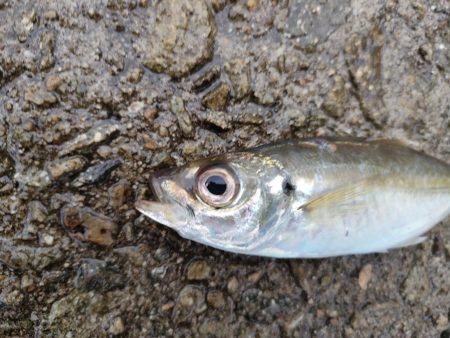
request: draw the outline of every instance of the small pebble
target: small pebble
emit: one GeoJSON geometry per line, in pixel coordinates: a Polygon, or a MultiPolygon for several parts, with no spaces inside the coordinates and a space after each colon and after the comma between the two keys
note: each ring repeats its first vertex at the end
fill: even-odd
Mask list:
{"type": "Polygon", "coordinates": [[[149,109],[151,110],[147,110],[144,114],[145,119],[150,123],[153,123],[154,119],[157,117],[158,113],[159,112],[155,109],[149,109]]]}
{"type": "Polygon", "coordinates": [[[3,295],[2,303],[7,305],[10,306],[18,306],[24,299],[24,295],[21,291],[17,290],[13,290],[13,291],[8,293],[5,295],[3,295]]]}
{"type": "Polygon", "coordinates": [[[92,128],[88,131],[79,135],[63,144],[58,154],[60,157],[89,147],[104,142],[115,135],[119,133],[120,129],[120,124],[113,120],[106,120],[92,128]]]}
{"type": "Polygon", "coordinates": [[[165,312],[169,311],[174,308],[175,303],[173,302],[169,302],[164,304],[161,306],[161,311],[165,312]]]}
{"type": "Polygon", "coordinates": [[[151,270],[150,273],[151,276],[156,279],[163,280],[166,274],[167,270],[167,266],[163,266],[165,265],[157,267],[156,267],[151,270]]]}
{"type": "Polygon", "coordinates": [[[425,43],[419,47],[419,53],[423,60],[429,63],[431,63],[433,59],[433,46],[429,43],[425,43]]]}
{"type": "Polygon", "coordinates": [[[184,156],[197,156],[202,150],[202,148],[198,141],[188,140],[187,140],[181,145],[180,146],[181,151],[184,156]]]}
{"type": "Polygon", "coordinates": [[[244,59],[236,58],[225,64],[225,70],[228,75],[234,90],[234,95],[235,99],[239,100],[243,98],[249,94],[251,90],[250,69],[249,65],[244,59]]]}
{"type": "Polygon", "coordinates": [[[366,264],[361,270],[359,274],[358,282],[360,287],[362,290],[366,290],[369,283],[372,277],[372,274],[373,268],[371,264],[366,264]]]}
{"type": "Polygon", "coordinates": [[[345,103],[348,98],[348,92],[346,88],[344,79],[341,76],[337,75],[334,78],[334,84],[327,94],[321,107],[322,111],[323,110],[331,116],[335,118],[341,118],[344,114],[344,109],[345,103]]]}
{"type": "Polygon", "coordinates": [[[202,101],[203,105],[211,110],[225,110],[228,100],[230,89],[228,85],[224,82],[222,82],[205,95],[202,101]]]}
{"type": "Polygon", "coordinates": [[[436,325],[438,329],[438,330],[443,331],[449,328],[449,318],[447,314],[445,314],[441,313],[438,317],[436,321],[436,325]]]}
{"type": "Polygon", "coordinates": [[[43,204],[39,201],[35,200],[36,201],[32,201],[29,203],[29,207],[27,215],[27,222],[34,222],[43,223],[47,218],[47,210],[43,204]]]}
{"type": "Polygon", "coordinates": [[[58,17],[58,13],[54,10],[50,10],[44,13],[44,18],[47,20],[56,20],[58,17]]]}
{"type": "Polygon", "coordinates": [[[111,147],[106,145],[102,145],[97,149],[97,153],[101,158],[106,159],[110,157],[112,153],[112,149],[111,147]]]}
{"type": "Polygon", "coordinates": [[[166,152],[157,152],[159,153],[155,153],[153,157],[152,156],[151,167],[168,166],[173,165],[174,163],[173,158],[166,152]]]}
{"type": "Polygon", "coordinates": [[[224,9],[226,5],[228,0],[211,0],[211,3],[213,8],[215,12],[219,12],[224,9]]]}
{"type": "Polygon", "coordinates": [[[69,230],[73,237],[83,241],[91,242],[99,245],[106,246],[113,244],[115,235],[117,232],[118,228],[115,222],[103,215],[96,213],[88,208],[65,207],[61,211],[61,220],[63,225],[69,230]]]}
{"type": "Polygon", "coordinates": [[[122,164],[122,161],[118,159],[111,159],[113,160],[108,160],[100,163],[96,165],[90,167],[85,171],[80,174],[74,181],[72,181],[71,185],[78,188],[86,185],[90,185],[98,183],[104,180],[109,176],[111,172],[122,164]]]}
{"type": "Polygon", "coordinates": [[[155,252],[155,257],[159,262],[164,261],[170,258],[172,252],[171,249],[165,246],[161,246],[163,247],[159,247],[155,252]]]}
{"type": "Polygon", "coordinates": [[[74,207],[66,207],[61,210],[61,221],[64,226],[71,230],[73,230],[78,226],[80,225],[82,221],[80,211],[78,208],[74,207]]]}
{"type": "Polygon", "coordinates": [[[228,280],[227,287],[228,292],[233,293],[235,293],[239,287],[239,283],[236,277],[234,276],[228,280]]]}
{"type": "Polygon", "coordinates": [[[14,189],[14,184],[12,180],[7,176],[4,176],[0,178],[0,194],[6,194],[12,192],[14,189]]]}
{"type": "Polygon", "coordinates": [[[254,10],[258,7],[259,3],[259,0],[247,0],[247,8],[250,10],[254,10]]]}
{"type": "Polygon", "coordinates": [[[123,179],[111,186],[108,190],[109,199],[109,203],[112,207],[117,208],[121,207],[123,205],[127,202],[130,197],[131,193],[131,189],[130,185],[127,180],[123,179]]]}
{"type": "Polygon", "coordinates": [[[187,269],[187,279],[190,280],[205,280],[209,278],[211,273],[211,269],[207,262],[203,260],[195,260],[191,262],[190,262],[187,269]]]}
{"type": "Polygon", "coordinates": [[[217,79],[220,75],[220,68],[218,65],[214,65],[203,73],[193,80],[193,88],[198,91],[202,90],[208,86],[217,79]]]}
{"type": "Polygon", "coordinates": [[[87,159],[81,156],[72,156],[74,157],[69,157],[56,160],[47,164],[46,168],[52,179],[57,180],[65,176],[71,175],[81,171],[85,167],[87,163],[87,159]]]}
{"type": "Polygon", "coordinates": [[[61,78],[55,75],[52,75],[47,78],[46,85],[47,90],[51,92],[56,90],[60,87],[63,82],[61,78]]]}
{"type": "Polygon", "coordinates": [[[260,125],[264,123],[264,119],[261,115],[254,113],[244,112],[246,113],[242,113],[236,116],[236,122],[238,123],[254,125],[260,125]]]}
{"type": "Polygon", "coordinates": [[[54,241],[54,237],[52,235],[46,234],[43,236],[43,240],[46,245],[51,246],[53,245],[54,241]]]}
{"type": "Polygon", "coordinates": [[[119,317],[117,318],[116,318],[112,324],[109,329],[109,332],[114,336],[119,335],[125,332],[125,326],[123,320],[119,317]]]}
{"type": "Polygon", "coordinates": [[[220,111],[208,111],[206,116],[206,120],[207,122],[216,126],[220,128],[220,129],[227,130],[231,129],[231,118],[226,112],[220,111]]]}
{"type": "Polygon", "coordinates": [[[211,12],[207,1],[179,0],[174,1],[163,1],[157,2],[151,1],[154,15],[148,16],[148,24],[151,28],[151,34],[139,37],[145,45],[144,57],[143,62],[145,66],[154,72],[158,73],[163,72],[174,78],[179,78],[187,75],[197,68],[197,69],[212,59],[214,48],[214,40],[216,32],[216,26],[214,16],[211,12]]]}
{"type": "Polygon", "coordinates": [[[148,140],[144,145],[144,148],[148,150],[156,150],[160,148],[160,145],[156,142],[153,140],[152,139],[148,140]]]}
{"type": "Polygon", "coordinates": [[[161,137],[167,137],[169,136],[169,132],[167,128],[164,126],[160,126],[158,132],[161,137]]]}
{"type": "Polygon", "coordinates": [[[208,292],[207,297],[207,303],[213,307],[216,308],[221,308],[225,305],[225,301],[224,296],[222,292],[217,290],[213,290],[213,291],[208,292]]]}
{"type": "Polygon", "coordinates": [[[131,83],[139,83],[142,78],[143,74],[143,70],[140,68],[133,68],[129,73],[127,77],[127,80],[131,83]]]}
{"type": "Polygon", "coordinates": [[[206,310],[207,306],[205,302],[205,296],[203,288],[197,286],[191,285],[186,285],[180,292],[177,301],[176,307],[187,314],[191,311],[196,314],[202,313],[206,310]],[[182,308],[188,308],[188,311],[183,311],[182,308]]]}
{"type": "Polygon", "coordinates": [[[27,289],[31,287],[34,283],[33,279],[28,275],[26,275],[26,274],[22,276],[21,283],[21,288],[23,289],[27,289]]]}
{"type": "Polygon", "coordinates": [[[118,288],[122,288],[126,282],[126,278],[122,271],[121,271],[114,265],[103,260],[90,258],[84,258],[77,271],[74,282],[74,286],[78,289],[83,290],[90,290],[88,291],[97,290],[103,292],[118,288]]]}
{"type": "Polygon", "coordinates": [[[257,283],[261,278],[262,277],[262,273],[261,271],[257,271],[251,274],[247,277],[248,281],[253,284],[257,283]]]}
{"type": "Polygon", "coordinates": [[[38,106],[49,106],[57,102],[57,97],[53,94],[39,87],[38,88],[32,87],[28,88],[25,92],[25,100],[30,102],[38,106]]]}
{"type": "Polygon", "coordinates": [[[193,130],[193,128],[191,120],[189,115],[185,109],[183,100],[179,97],[174,96],[171,101],[171,110],[176,116],[178,120],[178,123],[182,131],[185,136],[190,136],[193,130]]]}

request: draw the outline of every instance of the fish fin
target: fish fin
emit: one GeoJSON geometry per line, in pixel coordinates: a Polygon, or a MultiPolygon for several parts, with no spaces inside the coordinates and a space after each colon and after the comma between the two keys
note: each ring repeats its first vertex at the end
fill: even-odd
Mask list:
{"type": "Polygon", "coordinates": [[[368,190],[381,180],[380,176],[373,176],[349,185],[344,186],[331,191],[326,192],[306,202],[298,208],[304,211],[310,212],[326,208],[340,208],[345,207],[346,212],[352,209],[358,209],[366,206],[367,202],[364,197],[367,193],[368,190]]]}
{"type": "Polygon", "coordinates": [[[331,143],[366,143],[367,139],[365,138],[354,136],[350,134],[346,133],[342,133],[344,134],[338,136],[332,137],[334,136],[320,137],[314,138],[314,140],[322,140],[327,141],[331,143]]]}
{"type": "Polygon", "coordinates": [[[410,147],[405,143],[407,142],[397,139],[388,139],[374,138],[370,138],[366,140],[369,142],[386,145],[391,145],[405,147],[410,147]]]}
{"type": "Polygon", "coordinates": [[[419,244],[423,242],[429,238],[426,236],[420,236],[418,237],[414,237],[398,244],[393,247],[396,248],[402,248],[419,244]]]}

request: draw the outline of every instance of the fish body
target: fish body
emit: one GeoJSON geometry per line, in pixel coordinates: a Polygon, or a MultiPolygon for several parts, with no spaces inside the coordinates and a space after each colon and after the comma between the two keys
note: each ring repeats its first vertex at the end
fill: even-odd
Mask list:
{"type": "Polygon", "coordinates": [[[238,253],[283,258],[314,258],[378,252],[418,243],[424,239],[423,234],[450,214],[450,166],[446,163],[391,140],[327,139],[322,138],[287,141],[191,162],[185,166],[157,173],[152,180],[152,187],[159,201],[137,201],[136,208],[154,220],[174,229],[183,237],[224,250],[238,253]]]}

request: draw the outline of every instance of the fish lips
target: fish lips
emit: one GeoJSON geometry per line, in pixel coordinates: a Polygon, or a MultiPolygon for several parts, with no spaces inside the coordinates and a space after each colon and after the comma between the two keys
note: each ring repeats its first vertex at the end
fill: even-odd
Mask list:
{"type": "Polygon", "coordinates": [[[164,173],[157,173],[151,177],[151,188],[157,200],[157,201],[138,200],[135,204],[136,209],[153,220],[159,223],[179,231],[188,224],[188,214],[186,208],[172,196],[173,189],[178,189],[176,183],[170,179],[170,172],[165,171],[164,173]]]}

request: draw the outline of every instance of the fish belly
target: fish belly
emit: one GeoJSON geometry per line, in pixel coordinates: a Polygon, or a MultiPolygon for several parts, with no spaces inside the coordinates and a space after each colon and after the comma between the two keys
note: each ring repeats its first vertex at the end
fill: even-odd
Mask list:
{"type": "Polygon", "coordinates": [[[302,211],[291,223],[284,234],[278,237],[277,244],[273,246],[272,254],[282,257],[305,257],[314,258],[366,253],[383,252],[393,248],[405,246],[411,243],[420,242],[419,237],[450,214],[450,193],[423,192],[415,194],[408,192],[390,190],[371,192],[350,204],[332,205],[317,211],[302,211]]]}

